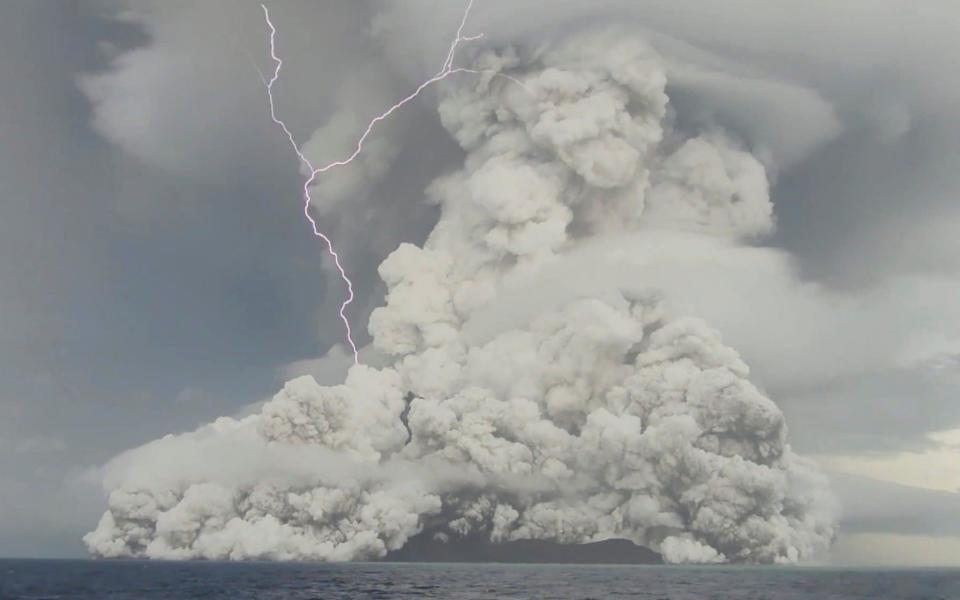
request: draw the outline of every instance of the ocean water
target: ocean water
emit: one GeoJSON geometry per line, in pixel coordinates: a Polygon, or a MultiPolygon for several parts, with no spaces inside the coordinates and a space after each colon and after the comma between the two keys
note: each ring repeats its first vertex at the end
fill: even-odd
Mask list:
{"type": "Polygon", "coordinates": [[[841,570],[837,569],[626,566],[366,563],[362,564],[310,564],[112,561],[0,560],[0,600],[121,600],[250,599],[265,600],[431,598],[456,600],[467,599],[579,599],[628,598],[659,600],[773,600],[816,599],[960,600],[960,570],[841,570]]]}

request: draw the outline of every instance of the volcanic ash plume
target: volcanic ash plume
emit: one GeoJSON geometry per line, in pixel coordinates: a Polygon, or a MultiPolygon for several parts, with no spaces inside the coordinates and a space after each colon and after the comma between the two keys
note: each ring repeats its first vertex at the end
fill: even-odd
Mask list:
{"type": "Polygon", "coordinates": [[[538,539],[575,543],[622,537],[659,550],[669,562],[790,562],[812,558],[827,548],[833,536],[833,504],[825,479],[811,464],[790,451],[782,411],[749,381],[749,368],[709,325],[696,317],[673,314],[664,292],[624,274],[594,286],[582,268],[585,249],[616,239],[612,252],[656,261],[692,237],[730,246],[765,235],[774,227],[763,165],[718,130],[686,139],[668,128],[666,78],[657,55],[633,35],[606,31],[575,35],[526,55],[510,49],[477,57],[478,76],[465,76],[446,87],[438,109],[444,125],[466,152],[464,167],[433,182],[427,196],[441,207],[440,219],[422,248],[404,243],[379,266],[388,289],[385,304],[372,314],[369,328],[381,367],[354,366],[341,386],[322,387],[309,377],[293,379],[257,414],[240,419],[224,418],[190,433],[163,438],[117,457],[106,469],[110,507],[85,542],[94,555],[169,558],[347,560],[378,558],[420,532],[443,541],[469,535],[500,541],[538,539]],[[526,294],[520,303],[507,290],[519,282],[534,283],[546,273],[563,273],[562,294],[526,294]],[[664,244],[635,244],[652,236],[664,244]]]}

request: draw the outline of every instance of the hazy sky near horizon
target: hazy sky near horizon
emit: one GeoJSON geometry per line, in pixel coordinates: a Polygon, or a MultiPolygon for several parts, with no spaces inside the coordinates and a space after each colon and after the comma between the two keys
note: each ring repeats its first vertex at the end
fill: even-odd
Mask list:
{"type": "MultiPolygon", "coordinates": [[[[262,12],[254,2],[40,2],[0,3],[0,429],[0,556],[72,556],[84,553],[79,537],[94,526],[104,502],[92,472],[124,449],[230,414],[271,395],[288,375],[325,369],[335,381],[343,367],[335,360],[319,361],[343,336],[336,312],[343,290],[301,216],[298,163],[269,119],[261,75],[269,67],[262,12]]],[[[950,1],[768,2],[737,0],[707,9],[699,2],[524,2],[479,0],[472,26],[488,35],[483,43],[529,42],[587,20],[632,19],[675,68],[668,89],[679,129],[722,126],[763,158],[771,177],[778,232],[764,243],[781,250],[796,270],[790,285],[751,280],[715,309],[718,327],[754,368],[755,377],[786,414],[794,447],[834,472],[845,512],[834,560],[839,564],[960,564],[960,82],[953,73],[960,58],[960,8],[950,1]],[[809,303],[788,292],[801,289],[830,300],[809,303]]],[[[436,68],[462,5],[458,2],[271,2],[286,62],[280,104],[299,139],[338,150],[357,127],[342,108],[373,115],[436,68]],[[377,16],[387,10],[400,26],[377,34],[377,16]]],[[[439,124],[434,96],[427,94],[379,131],[376,141],[391,160],[331,178],[321,213],[357,284],[358,300],[350,315],[364,341],[368,311],[383,299],[375,265],[401,241],[420,242],[435,220],[435,208],[423,202],[423,187],[462,160],[463,153],[439,124]]]]}

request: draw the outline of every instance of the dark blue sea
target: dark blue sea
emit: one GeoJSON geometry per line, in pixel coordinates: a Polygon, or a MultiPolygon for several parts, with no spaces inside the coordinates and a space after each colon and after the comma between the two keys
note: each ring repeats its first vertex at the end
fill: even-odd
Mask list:
{"type": "Polygon", "coordinates": [[[695,568],[651,566],[511,565],[479,564],[382,564],[198,563],[116,561],[0,560],[0,599],[5,600],[107,600],[256,599],[260,600],[376,598],[499,599],[572,599],[630,598],[658,600],[719,600],[732,599],[771,600],[816,599],[960,600],[960,570],[853,570],[792,568],[695,568]]]}

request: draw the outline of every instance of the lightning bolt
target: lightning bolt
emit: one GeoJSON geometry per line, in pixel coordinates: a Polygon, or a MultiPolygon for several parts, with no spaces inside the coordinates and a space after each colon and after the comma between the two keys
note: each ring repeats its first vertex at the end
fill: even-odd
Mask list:
{"type": "MultiPolygon", "coordinates": [[[[475,0],[468,0],[466,7],[442,67],[435,75],[424,81],[409,94],[370,121],[357,141],[353,151],[345,158],[317,167],[302,153],[292,133],[283,120],[277,116],[273,88],[279,77],[283,63],[276,52],[276,30],[267,7],[261,3],[265,20],[270,32],[269,39],[270,56],[275,65],[272,77],[265,83],[269,102],[270,116],[273,122],[281,128],[297,156],[310,174],[303,184],[303,212],[311,227],[313,234],[324,242],[328,252],[347,290],[347,294],[340,306],[339,315],[346,331],[346,339],[353,352],[355,364],[359,363],[358,349],[352,335],[350,323],[345,311],[354,299],[353,284],[342,264],[330,238],[322,232],[310,212],[311,202],[310,187],[318,176],[337,167],[347,165],[359,156],[367,139],[376,125],[419,96],[424,89],[457,73],[481,73],[485,71],[453,66],[458,47],[463,43],[477,40],[483,37],[482,33],[466,37],[463,32],[475,0]]],[[[515,82],[531,92],[523,82],[504,74],[494,73],[494,75],[515,82]]]]}

